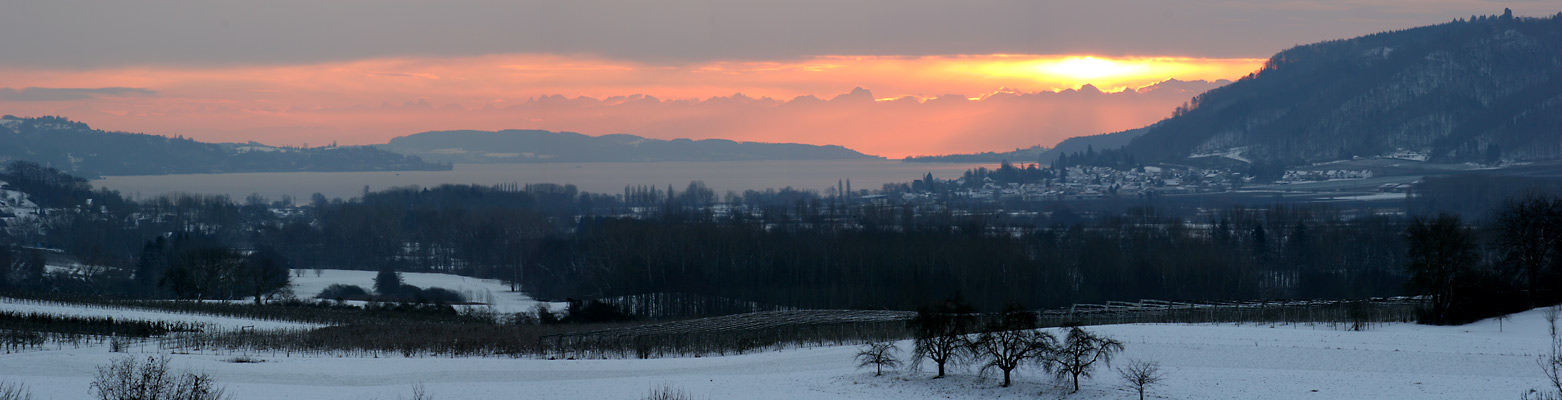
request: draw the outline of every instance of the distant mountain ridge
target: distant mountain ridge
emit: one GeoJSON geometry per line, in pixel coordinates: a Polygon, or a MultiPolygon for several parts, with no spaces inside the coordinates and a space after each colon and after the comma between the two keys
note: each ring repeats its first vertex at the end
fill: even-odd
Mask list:
{"type": "Polygon", "coordinates": [[[1275,54],[1261,70],[1236,82],[1201,94],[1171,117],[1155,125],[1126,147],[1142,161],[1172,161],[1215,154],[1282,166],[1398,153],[1444,162],[1478,162],[1562,159],[1562,13],[1546,18],[1515,18],[1508,12],[1500,16],[1485,16],[1435,25],[1299,46],[1275,54]]]}
{"type": "Polygon", "coordinates": [[[0,161],[25,160],[49,166],[74,175],[92,177],[108,175],[151,175],[197,173],[413,170],[449,170],[450,165],[428,163],[417,157],[386,152],[370,146],[307,148],[272,147],[253,142],[245,144],[200,142],[180,137],[168,137],[136,133],[112,132],[93,129],[86,124],[60,117],[21,118],[7,115],[0,118],[0,161]]]}
{"type": "Polygon", "coordinates": [[[543,130],[508,130],[492,131],[458,130],[425,132],[394,138],[379,148],[393,152],[420,157],[433,161],[455,163],[511,163],[697,161],[783,160],[801,161],[810,160],[871,159],[879,158],[835,145],[812,145],[789,143],[740,142],[720,139],[691,140],[685,139],[661,140],[623,134],[592,136],[571,132],[555,132],[543,130]]]}

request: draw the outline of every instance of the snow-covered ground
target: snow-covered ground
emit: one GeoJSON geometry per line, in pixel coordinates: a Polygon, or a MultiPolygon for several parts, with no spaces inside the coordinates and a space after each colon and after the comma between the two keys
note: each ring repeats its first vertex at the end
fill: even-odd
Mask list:
{"type": "Polygon", "coordinates": [[[181,322],[204,325],[222,329],[235,329],[248,326],[257,329],[271,329],[319,326],[313,324],[279,321],[216,316],[204,314],[194,314],[172,313],[166,311],[124,307],[96,306],[19,299],[4,297],[0,297],[0,310],[23,313],[33,312],[63,316],[100,317],[111,317],[117,319],[168,322],[181,322]]]}
{"type": "MultiPolygon", "coordinates": [[[[855,368],[853,346],[772,351],[739,356],[640,360],[560,360],[481,358],[376,358],[294,357],[257,353],[263,364],[226,363],[229,354],[173,354],[173,366],[210,373],[238,399],[392,399],[411,395],[411,383],[422,382],[434,398],[641,399],[652,387],[671,386],[701,399],[946,399],[1033,398],[1131,399],[1114,374],[1104,370],[1083,383],[1081,393],[1069,395],[1033,366],[1020,369],[1015,387],[999,388],[996,378],[980,378],[971,369],[955,369],[949,378],[932,380],[930,372],[890,372],[875,378],[870,370],[855,368]]],[[[1361,332],[1336,331],[1324,327],[1252,325],[1119,325],[1088,328],[1124,341],[1128,348],[1117,360],[1141,359],[1161,362],[1168,379],[1150,391],[1152,399],[1517,399],[1523,391],[1544,384],[1535,358],[1546,349],[1547,330],[1538,310],[1515,315],[1500,329],[1494,320],[1454,328],[1392,324],[1361,332]]],[[[103,346],[0,355],[0,380],[25,383],[39,400],[86,398],[95,367],[125,355],[111,353],[103,346]]],[[[909,350],[909,342],[901,342],[902,356],[909,350]]]]}
{"type": "MultiPolygon", "coordinates": [[[[423,288],[436,287],[452,290],[465,296],[470,302],[481,303],[492,306],[495,311],[510,313],[532,310],[535,304],[540,303],[522,293],[510,291],[509,286],[495,279],[480,279],[440,273],[402,273],[403,283],[423,288]]],[[[302,277],[296,274],[291,276],[293,293],[300,298],[313,298],[329,285],[334,284],[356,285],[372,292],[376,271],[324,269],[317,277],[316,270],[302,270],[302,277]]],[[[549,303],[554,310],[563,309],[563,303],[549,303]]]]}
{"type": "Polygon", "coordinates": [[[1350,196],[1335,197],[1334,200],[1374,201],[1379,200],[1400,200],[1408,198],[1408,193],[1373,193],[1373,194],[1350,196]]]}

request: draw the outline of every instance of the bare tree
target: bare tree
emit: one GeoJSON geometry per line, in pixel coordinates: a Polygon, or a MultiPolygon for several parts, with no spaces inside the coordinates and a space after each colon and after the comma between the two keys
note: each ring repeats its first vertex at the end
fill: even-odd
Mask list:
{"type": "Polygon", "coordinates": [[[1001,370],[1004,376],[1003,387],[1011,386],[1011,372],[1026,361],[1038,359],[1051,351],[1058,341],[1049,333],[1036,331],[1036,314],[1022,309],[1016,306],[1010,306],[1003,314],[1000,320],[989,324],[971,345],[972,351],[978,358],[985,361],[981,369],[982,374],[994,368],[1001,370]]]}
{"type": "Polygon", "coordinates": [[[1147,388],[1158,384],[1166,377],[1160,370],[1160,363],[1152,361],[1133,360],[1123,367],[1116,370],[1125,382],[1127,387],[1134,390],[1138,393],[1140,400],[1144,400],[1147,388]]]}
{"type": "Polygon", "coordinates": [[[1091,377],[1097,361],[1109,366],[1111,358],[1117,353],[1124,349],[1123,343],[1112,338],[1096,335],[1077,326],[1069,327],[1069,332],[1062,346],[1049,354],[1045,364],[1060,378],[1072,378],[1073,387],[1072,394],[1079,391],[1079,377],[1091,377]]]}
{"type": "Polygon", "coordinates": [[[1551,343],[1549,354],[1543,355],[1538,358],[1538,362],[1552,387],[1544,389],[1532,389],[1522,397],[1526,400],[1562,400],[1562,336],[1559,336],[1557,321],[1559,314],[1562,310],[1562,306],[1552,306],[1544,310],[1543,314],[1548,323],[1550,331],[1551,343]]]}
{"type": "Polygon", "coordinates": [[[1450,214],[1441,214],[1434,219],[1415,218],[1406,232],[1409,246],[1407,266],[1411,274],[1408,285],[1412,294],[1429,296],[1431,309],[1421,323],[1445,324],[1458,319],[1452,310],[1461,299],[1455,299],[1455,289],[1461,278],[1466,277],[1479,260],[1474,232],[1465,227],[1458,216],[1450,214]]]}
{"type": "Polygon", "coordinates": [[[875,377],[882,375],[882,371],[885,367],[894,368],[900,367],[901,363],[895,354],[898,350],[897,346],[891,342],[881,342],[877,343],[868,343],[860,350],[856,357],[859,362],[859,368],[866,367],[872,364],[876,369],[875,377]]]}
{"type": "Polygon", "coordinates": [[[937,378],[944,377],[947,364],[961,362],[962,356],[968,354],[969,345],[967,341],[968,335],[974,327],[973,308],[957,297],[936,305],[920,307],[917,316],[910,320],[907,325],[914,335],[914,348],[911,359],[912,369],[918,369],[924,359],[932,360],[937,366],[937,378]]]}

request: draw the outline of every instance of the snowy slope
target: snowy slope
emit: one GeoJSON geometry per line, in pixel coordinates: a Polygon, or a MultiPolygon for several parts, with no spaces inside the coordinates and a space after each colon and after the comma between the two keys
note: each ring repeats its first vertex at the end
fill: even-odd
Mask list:
{"type": "MultiPolygon", "coordinates": [[[[852,363],[855,346],[799,349],[723,357],[638,360],[557,360],[472,358],[305,358],[260,354],[264,364],[233,364],[222,361],[230,354],[173,355],[174,366],[209,372],[240,399],[387,399],[409,396],[412,382],[423,382],[434,398],[641,399],[651,388],[666,385],[684,390],[699,399],[1009,399],[1032,398],[1111,399],[1131,398],[1112,373],[1102,371],[1077,394],[1067,396],[1035,367],[1022,368],[1015,387],[998,389],[996,380],[977,377],[974,371],[956,368],[948,379],[931,380],[928,372],[894,372],[878,378],[852,363]]],[[[1090,328],[1128,343],[1118,360],[1145,359],[1160,361],[1168,374],[1167,383],[1150,391],[1154,399],[1432,399],[1518,398],[1523,389],[1541,386],[1543,378],[1534,358],[1546,348],[1546,330],[1537,310],[1514,316],[1499,333],[1497,323],[1489,321],[1459,327],[1436,327],[1394,324],[1363,332],[1347,332],[1306,326],[1234,325],[1123,325],[1090,328]]],[[[0,355],[0,378],[28,384],[39,399],[73,399],[85,397],[94,368],[116,357],[101,346],[0,355]]],[[[910,344],[901,342],[902,355],[910,344]]]]}

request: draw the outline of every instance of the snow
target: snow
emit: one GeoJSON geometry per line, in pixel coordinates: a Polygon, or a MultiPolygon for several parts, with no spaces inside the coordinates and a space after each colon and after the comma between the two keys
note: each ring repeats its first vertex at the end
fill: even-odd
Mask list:
{"type": "Polygon", "coordinates": [[[1205,153],[1191,155],[1187,158],[1196,158],[1213,157],[1217,156],[1250,164],[1253,162],[1242,155],[1250,146],[1243,146],[1215,152],[1205,153]]]}
{"type": "Polygon", "coordinates": [[[1334,197],[1334,199],[1339,200],[1370,201],[1381,200],[1403,200],[1408,197],[1408,193],[1374,193],[1374,194],[1351,196],[1334,197]]]}
{"type": "Polygon", "coordinates": [[[33,312],[65,316],[98,317],[111,317],[117,319],[170,322],[181,322],[194,323],[224,329],[235,329],[251,325],[257,329],[270,329],[308,327],[314,327],[320,325],[291,322],[218,316],[202,314],[173,313],[161,310],[127,307],[93,306],[0,297],[0,310],[12,312],[27,313],[33,312]]]}
{"type": "MultiPolygon", "coordinates": [[[[948,378],[932,380],[929,365],[921,372],[895,371],[876,378],[869,369],[856,369],[854,345],[784,350],[723,357],[634,360],[557,360],[486,358],[338,358],[251,354],[264,363],[240,364],[225,362],[234,354],[181,354],[171,356],[174,367],[207,372],[239,399],[385,399],[410,396],[412,383],[422,382],[434,398],[641,399],[654,387],[669,386],[701,399],[896,399],[946,398],[950,399],[1027,398],[1116,399],[1133,397],[1110,371],[1100,370],[1094,379],[1083,380],[1080,393],[1072,395],[1032,365],[1020,368],[1013,388],[998,388],[998,377],[980,377],[969,368],[954,368],[948,378]]],[[[1115,366],[1132,359],[1159,361],[1168,376],[1164,384],[1150,389],[1152,399],[1433,399],[1518,398],[1524,389],[1541,387],[1544,378],[1534,360],[1546,349],[1547,330],[1538,310],[1515,315],[1500,328],[1495,320],[1448,328],[1394,323],[1359,332],[1333,330],[1321,325],[1182,325],[1148,324],[1088,327],[1127,343],[1115,366]]],[[[110,353],[104,346],[0,354],[0,377],[28,385],[38,399],[73,399],[86,397],[94,368],[122,355],[110,353]]],[[[130,349],[132,354],[142,358],[156,349],[130,349]]],[[[909,352],[910,342],[900,342],[901,356],[909,352]]]]}
{"type": "MultiPolygon", "coordinates": [[[[481,279],[441,273],[402,273],[403,283],[423,288],[438,287],[451,290],[463,295],[471,302],[484,304],[499,312],[508,313],[531,311],[538,302],[520,292],[512,292],[508,285],[495,279],[481,279]]],[[[304,270],[302,276],[295,275],[291,276],[293,293],[300,298],[312,298],[331,284],[357,285],[372,293],[376,271],[322,269],[320,276],[316,275],[315,270],[304,270]]],[[[545,303],[555,310],[564,309],[564,303],[545,303]]]]}

